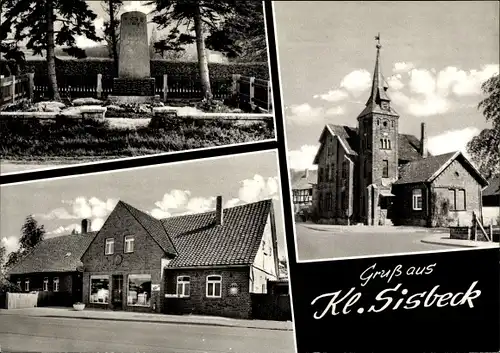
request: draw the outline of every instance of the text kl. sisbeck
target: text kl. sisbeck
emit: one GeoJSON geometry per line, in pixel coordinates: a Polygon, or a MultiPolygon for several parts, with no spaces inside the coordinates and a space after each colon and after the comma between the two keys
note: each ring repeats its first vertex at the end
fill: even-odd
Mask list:
{"type": "MultiPolygon", "coordinates": [[[[391,310],[404,309],[408,310],[420,307],[430,307],[434,306],[439,307],[468,305],[470,308],[474,308],[473,300],[477,299],[481,294],[481,290],[475,289],[479,281],[474,281],[465,292],[451,293],[453,292],[439,292],[440,284],[427,291],[410,294],[407,289],[402,288],[403,284],[400,283],[391,288],[388,288],[378,293],[375,298],[375,304],[371,305],[367,308],[366,312],[377,313],[387,310],[391,310]]],[[[365,308],[355,305],[361,298],[362,294],[353,287],[345,294],[340,290],[335,292],[323,294],[315,298],[311,303],[312,306],[321,304],[325,305],[324,309],[315,311],[313,315],[314,319],[321,319],[330,312],[331,315],[348,314],[354,311],[359,314],[365,313],[365,308]],[[323,300],[329,298],[329,301],[323,300]]],[[[433,272],[436,265],[435,263],[422,267],[410,267],[405,270],[402,265],[398,265],[392,269],[388,270],[376,270],[376,263],[369,267],[360,275],[361,287],[366,286],[371,280],[380,279],[384,279],[389,283],[395,278],[402,276],[429,275],[433,272]]]]}

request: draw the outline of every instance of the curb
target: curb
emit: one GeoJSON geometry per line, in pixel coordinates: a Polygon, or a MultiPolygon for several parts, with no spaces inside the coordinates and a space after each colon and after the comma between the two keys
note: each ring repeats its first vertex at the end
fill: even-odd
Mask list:
{"type": "Polygon", "coordinates": [[[441,241],[433,240],[421,239],[421,242],[424,243],[428,244],[446,246],[450,247],[469,248],[477,248],[478,246],[462,244],[456,244],[444,243],[441,241]]]}
{"type": "Polygon", "coordinates": [[[485,246],[468,244],[452,243],[446,243],[442,241],[425,239],[422,239],[421,242],[424,243],[436,245],[440,245],[445,246],[459,248],[470,248],[468,249],[477,248],[498,248],[498,246],[485,246]]]}
{"type": "Polygon", "coordinates": [[[221,323],[195,322],[177,321],[154,320],[136,319],[108,318],[90,317],[74,317],[70,316],[48,315],[25,315],[23,316],[32,317],[55,318],[74,319],[91,320],[108,321],[131,322],[151,323],[162,324],[168,324],[191,325],[206,326],[229,327],[235,328],[254,329],[262,330],[283,331],[293,331],[293,328],[268,328],[245,325],[241,326],[221,323]]]}

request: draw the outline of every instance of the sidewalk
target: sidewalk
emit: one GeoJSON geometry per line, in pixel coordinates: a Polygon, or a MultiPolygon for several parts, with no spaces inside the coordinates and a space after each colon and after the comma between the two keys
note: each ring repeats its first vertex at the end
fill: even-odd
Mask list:
{"type": "Polygon", "coordinates": [[[353,225],[348,226],[346,225],[332,225],[308,223],[297,223],[302,225],[303,227],[317,231],[333,232],[344,233],[396,233],[427,233],[438,234],[449,233],[449,230],[446,228],[430,228],[406,226],[380,225],[382,226],[353,225]]]}
{"type": "Polygon", "coordinates": [[[439,245],[444,245],[452,247],[473,248],[500,248],[500,244],[496,242],[489,242],[477,241],[454,239],[450,239],[449,235],[439,234],[435,234],[421,240],[422,243],[432,244],[439,245]]]}
{"type": "Polygon", "coordinates": [[[38,307],[36,308],[14,309],[7,310],[5,309],[0,309],[0,316],[5,315],[12,315],[34,317],[66,318],[73,319],[107,320],[156,323],[173,324],[208,325],[212,326],[235,327],[256,329],[293,331],[293,323],[289,321],[248,320],[209,316],[185,315],[171,315],[151,313],[142,313],[122,311],[99,310],[87,309],[83,311],[76,311],[71,308],[63,307],[38,307]]]}

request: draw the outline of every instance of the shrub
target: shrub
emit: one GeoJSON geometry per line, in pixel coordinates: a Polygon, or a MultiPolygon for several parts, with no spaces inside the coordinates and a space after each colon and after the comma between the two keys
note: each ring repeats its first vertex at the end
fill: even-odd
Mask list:
{"type": "Polygon", "coordinates": [[[110,157],[123,157],[143,155],[248,142],[274,138],[273,128],[269,129],[268,122],[257,122],[241,126],[224,119],[212,119],[208,120],[186,117],[171,119],[152,119],[149,127],[142,126],[134,127],[110,128],[108,121],[75,119],[61,116],[55,120],[21,119],[14,117],[6,117],[0,120],[0,157],[4,159],[17,160],[44,160],[48,158],[74,158],[89,157],[99,159],[110,157]]]}
{"type": "MultiPolygon", "coordinates": [[[[91,77],[95,77],[100,73],[104,76],[113,76],[112,59],[106,59],[88,58],[86,59],[71,59],[57,60],[56,67],[56,72],[58,76],[76,76],[83,75],[91,77]]],[[[233,74],[239,74],[245,76],[252,76],[265,80],[269,79],[269,68],[267,63],[258,63],[231,63],[227,64],[219,63],[209,63],[210,74],[211,78],[231,78],[233,74]]],[[[192,76],[199,77],[199,70],[197,62],[177,62],[159,59],[161,60],[151,60],[150,64],[152,77],[158,77],[167,74],[173,76],[192,76]]],[[[32,60],[26,62],[25,72],[34,72],[36,76],[47,76],[47,65],[44,59],[32,60]]]]}
{"type": "Polygon", "coordinates": [[[22,292],[22,289],[17,284],[13,283],[6,279],[2,280],[0,280],[0,293],[8,293],[6,292],[13,293],[18,293],[22,292]]]}

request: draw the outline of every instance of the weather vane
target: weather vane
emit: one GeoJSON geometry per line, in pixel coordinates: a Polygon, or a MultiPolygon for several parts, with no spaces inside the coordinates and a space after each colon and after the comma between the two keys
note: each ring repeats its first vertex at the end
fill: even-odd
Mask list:
{"type": "Polygon", "coordinates": [[[382,47],[380,43],[380,34],[379,32],[377,36],[375,36],[375,40],[377,40],[377,43],[376,48],[379,49],[382,47]]]}

